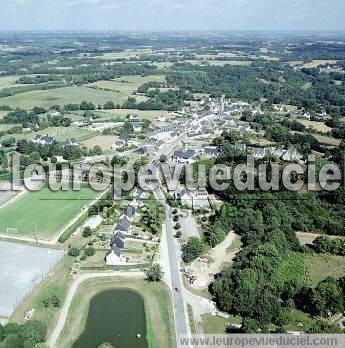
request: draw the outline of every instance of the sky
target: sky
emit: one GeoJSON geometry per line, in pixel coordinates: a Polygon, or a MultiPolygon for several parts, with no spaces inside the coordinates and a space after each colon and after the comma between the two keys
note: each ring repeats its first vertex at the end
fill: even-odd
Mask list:
{"type": "Polygon", "coordinates": [[[345,31],[345,0],[0,0],[0,30],[128,30],[132,31],[165,30],[268,30],[277,31],[296,30],[345,31]]]}

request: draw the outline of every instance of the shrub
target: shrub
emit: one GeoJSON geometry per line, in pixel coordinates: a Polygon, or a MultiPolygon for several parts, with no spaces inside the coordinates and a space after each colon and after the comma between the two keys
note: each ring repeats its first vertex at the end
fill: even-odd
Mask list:
{"type": "Polygon", "coordinates": [[[85,227],[83,231],[83,237],[84,237],[86,238],[91,236],[92,234],[92,229],[89,227],[85,227]]]}
{"type": "Polygon", "coordinates": [[[175,230],[179,230],[181,227],[180,223],[176,223],[174,227],[175,230]]]}
{"type": "Polygon", "coordinates": [[[68,251],[68,255],[74,257],[75,257],[79,256],[81,252],[79,248],[75,247],[70,247],[68,251]]]}
{"type": "Polygon", "coordinates": [[[95,249],[92,247],[87,247],[89,248],[85,248],[84,253],[87,257],[93,256],[95,253],[95,249]]]}
{"type": "Polygon", "coordinates": [[[56,296],[58,295],[53,294],[53,295],[47,297],[42,301],[45,308],[59,308],[61,304],[60,299],[56,296]]]}
{"type": "Polygon", "coordinates": [[[149,281],[156,281],[154,282],[161,280],[164,274],[163,270],[162,272],[162,267],[158,264],[153,264],[149,269],[147,272],[147,276],[149,281]]]}

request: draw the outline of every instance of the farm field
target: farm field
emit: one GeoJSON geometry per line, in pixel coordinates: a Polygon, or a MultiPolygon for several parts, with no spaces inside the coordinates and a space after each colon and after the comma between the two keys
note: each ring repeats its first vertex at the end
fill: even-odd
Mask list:
{"type": "Polygon", "coordinates": [[[137,50],[127,50],[120,52],[113,52],[105,53],[101,56],[96,56],[93,58],[103,58],[107,60],[123,59],[124,58],[128,59],[129,58],[134,58],[144,54],[150,54],[152,53],[152,49],[139,49],[137,50]]]}
{"type": "Polygon", "coordinates": [[[14,126],[17,126],[14,124],[0,124],[0,131],[6,131],[14,126]]]}
{"type": "Polygon", "coordinates": [[[124,101],[124,96],[114,92],[94,89],[85,87],[73,86],[71,87],[67,87],[52,89],[27,92],[7,97],[0,98],[0,105],[8,105],[12,107],[18,107],[26,109],[30,109],[35,106],[48,107],[55,104],[62,106],[69,103],[79,103],[85,100],[93,102],[96,105],[105,103],[110,100],[116,103],[124,101]]]}
{"type": "MultiPolygon", "coordinates": [[[[73,137],[73,135],[77,135],[73,132],[77,132],[77,130],[71,129],[64,127],[47,127],[47,128],[40,130],[36,132],[30,132],[16,133],[0,137],[0,140],[4,139],[8,137],[12,137],[16,139],[23,139],[30,140],[34,139],[37,135],[43,135],[41,136],[47,135],[52,136],[58,140],[64,140],[73,137]],[[72,136],[68,135],[72,134],[72,136]]],[[[87,130],[81,130],[78,135],[82,137],[81,141],[86,139],[85,138],[85,131],[87,130]]],[[[1,127],[0,125],[0,129],[1,131],[1,127]]],[[[92,131],[88,131],[86,132],[90,132],[92,131]]]]}
{"type": "Polygon", "coordinates": [[[48,239],[54,235],[65,225],[82,210],[82,208],[97,196],[98,192],[94,191],[89,187],[84,186],[80,191],[52,191],[47,187],[35,192],[29,192],[0,209],[0,233],[7,233],[7,228],[14,228],[18,231],[14,232],[20,236],[32,236],[36,235],[39,237],[48,239]],[[27,213],[29,208],[30,214],[27,213]]]}
{"type": "Polygon", "coordinates": [[[311,60],[313,61],[304,64],[303,67],[309,68],[313,68],[317,67],[321,65],[328,64],[336,64],[337,62],[337,60],[311,60]]]}
{"type": "Polygon", "coordinates": [[[15,83],[19,78],[21,76],[3,76],[1,77],[0,78],[0,89],[5,88],[19,86],[21,86],[21,84],[17,84],[15,83]]]}
{"type": "Polygon", "coordinates": [[[129,95],[130,95],[135,91],[143,84],[149,82],[155,81],[160,82],[165,82],[165,75],[151,75],[143,77],[138,75],[134,75],[132,76],[123,76],[120,78],[108,81],[99,81],[85,85],[85,86],[90,87],[94,87],[115,90],[113,91],[118,91],[120,95],[124,98],[123,101],[125,101],[129,95]]]}
{"type": "Polygon", "coordinates": [[[194,65],[203,65],[204,62],[206,62],[210,64],[211,65],[219,66],[223,66],[227,64],[229,65],[238,66],[248,66],[250,65],[252,61],[241,61],[231,60],[227,61],[208,59],[210,60],[188,60],[187,62],[194,65]]]}
{"type": "MultiPolygon", "coordinates": [[[[340,139],[336,139],[332,137],[330,137],[323,135],[317,134],[313,134],[314,137],[322,144],[328,145],[331,146],[339,146],[341,142],[341,140],[340,139]]],[[[303,134],[305,133],[294,131],[289,132],[292,134],[303,134]]]]}
{"type": "Polygon", "coordinates": [[[339,139],[337,139],[330,137],[324,136],[317,134],[315,134],[315,138],[321,143],[325,144],[326,145],[335,146],[339,146],[341,142],[339,139]]]}

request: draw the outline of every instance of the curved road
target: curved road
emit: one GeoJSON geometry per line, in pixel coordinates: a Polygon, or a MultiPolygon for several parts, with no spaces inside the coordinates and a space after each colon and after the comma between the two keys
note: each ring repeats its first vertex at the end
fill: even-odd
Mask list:
{"type": "Polygon", "coordinates": [[[110,277],[139,278],[143,278],[146,276],[141,272],[113,272],[103,273],[89,273],[83,274],[77,277],[73,282],[69,290],[63,306],[60,313],[58,321],[55,327],[53,332],[49,338],[47,342],[49,347],[55,347],[59,337],[63,329],[67,319],[69,309],[75,294],[80,284],[86,280],[95,278],[110,277]]]}

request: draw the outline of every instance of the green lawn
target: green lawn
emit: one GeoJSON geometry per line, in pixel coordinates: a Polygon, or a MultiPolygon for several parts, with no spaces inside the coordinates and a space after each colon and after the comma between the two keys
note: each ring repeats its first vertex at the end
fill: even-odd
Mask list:
{"type": "Polygon", "coordinates": [[[17,235],[26,236],[32,236],[36,234],[37,227],[37,237],[47,238],[51,237],[56,233],[75,216],[81,211],[84,206],[97,196],[98,192],[94,191],[88,187],[83,187],[81,191],[51,191],[47,186],[39,191],[35,192],[30,192],[19,198],[12,203],[0,209],[0,233],[6,233],[8,228],[17,228],[17,235]]]}
{"type": "Polygon", "coordinates": [[[55,104],[62,105],[70,103],[79,103],[84,100],[93,102],[95,105],[102,104],[102,105],[108,101],[112,101],[115,103],[122,103],[127,97],[120,93],[84,87],[73,86],[71,87],[67,87],[44,90],[40,90],[23,93],[8,97],[0,98],[0,105],[8,105],[12,107],[20,107],[26,109],[30,109],[34,106],[48,107],[55,104]]]}
{"type": "Polygon", "coordinates": [[[127,116],[128,114],[132,113],[137,114],[140,119],[144,119],[153,120],[157,118],[158,116],[163,115],[167,115],[170,113],[167,111],[146,110],[128,109],[116,109],[112,110],[109,110],[95,111],[96,115],[98,113],[101,117],[101,119],[106,119],[119,118],[117,117],[123,118],[127,116]]]}
{"type": "Polygon", "coordinates": [[[294,252],[290,252],[285,260],[279,268],[278,274],[281,279],[288,282],[289,280],[302,282],[303,284],[314,287],[322,280],[328,276],[339,278],[345,275],[345,257],[326,254],[305,254],[294,252]]]}
{"type": "Polygon", "coordinates": [[[64,133],[58,134],[54,136],[58,141],[67,140],[65,139],[73,138],[77,140],[75,141],[81,142],[99,135],[98,133],[87,129],[79,128],[80,129],[71,130],[64,133]]]}
{"type": "Polygon", "coordinates": [[[225,318],[218,316],[213,316],[210,314],[205,314],[201,315],[202,319],[203,327],[205,333],[208,334],[225,334],[226,332],[227,326],[230,324],[237,325],[241,325],[242,321],[242,318],[238,316],[232,316],[232,314],[229,318],[225,318]]]}

